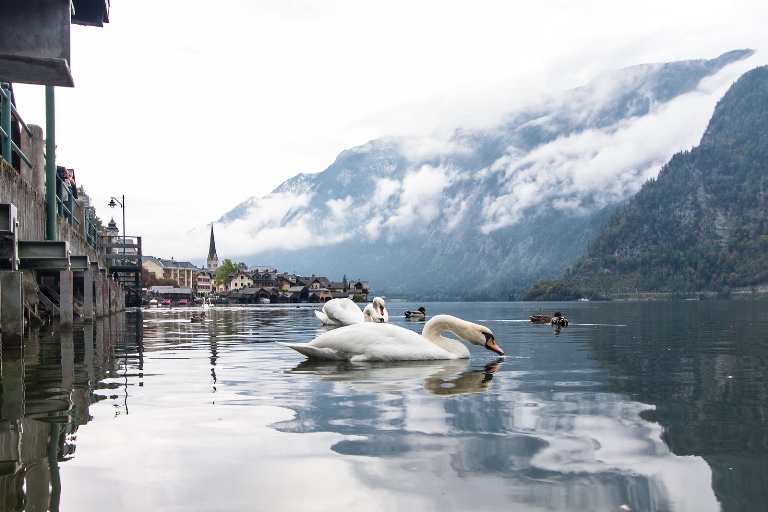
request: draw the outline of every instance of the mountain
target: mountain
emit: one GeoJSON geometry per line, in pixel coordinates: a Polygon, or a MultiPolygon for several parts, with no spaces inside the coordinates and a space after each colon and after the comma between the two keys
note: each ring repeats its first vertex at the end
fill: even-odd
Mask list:
{"type": "Polygon", "coordinates": [[[341,153],[333,164],[319,174],[297,174],[266,196],[245,201],[219,219],[225,228],[243,233],[243,258],[257,259],[284,270],[369,280],[378,293],[415,299],[497,299],[516,294],[540,279],[558,276],[583,254],[609,216],[639,190],[675,152],[696,143],[711,113],[714,79],[730,65],[751,56],[753,50],[738,50],[713,59],[641,65],[600,75],[588,85],[537,101],[506,116],[500,125],[481,130],[456,130],[449,138],[381,138],[341,153]]]}
{"type": "Polygon", "coordinates": [[[746,73],[732,86],[718,103],[699,145],[688,151],[679,152],[662,168],[657,179],[650,179],[629,203],[612,217],[590,246],[587,254],[575,264],[560,282],[539,283],[526,292],[528,298],[571,298],[586,295],[611,297],[628,292],[664,292],[687,296],[703,292],[719,292],[720,296],[727,297],[733,288],[755,287],[768,284],[768,67],[759,67],[746,73]]]}

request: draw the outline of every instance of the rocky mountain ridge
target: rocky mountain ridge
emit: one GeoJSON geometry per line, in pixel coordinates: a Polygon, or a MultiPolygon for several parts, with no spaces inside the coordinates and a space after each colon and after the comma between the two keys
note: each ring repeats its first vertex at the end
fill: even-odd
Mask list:
{"type": "Polygon", "coordinates": [[[483,130],[457,130],[449,139],[393,137],[375,140],[341,153],[333,164],[321,173],[295,175],[265,197],[250,199],[224,215],[218,222],[239,226],[252,246],[250,257],[293,272],[311,268],[313,272],[369,279],[379,293],[422,299],[500,299],[519,292],[540,279],[558,276],[582,255],[612,212],[633,196],[648,179],[655,178],[660,167],[691,138],[689,127],[674,131],[680,122],[677,104],[695,102],[705,94],[705,82],[732,64],[751,56],[752,50],[739,50],[712,59],[636,66],[602,75],[588,85],[543,100],[508,115],[502,124],[483,130]]]}

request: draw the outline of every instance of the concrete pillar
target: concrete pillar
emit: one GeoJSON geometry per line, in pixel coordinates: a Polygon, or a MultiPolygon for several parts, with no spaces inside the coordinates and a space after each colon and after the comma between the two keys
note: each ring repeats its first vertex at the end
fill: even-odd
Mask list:
{"type": "Polygon", "coordinates": [[[110,299],[109,304],[109,308],[110,314],[117,313],[117,304],[118,284],[114,279],[110,279],[109,284],[109,290],[110,288],[109,297],[110,299]]]}
{"type": "Polygon", "coordinates": [[[100,318],[104,316],[104,310],[103,287],[103,277],[101,272],[94,272],[94,297],[96,318],[100,318]]]}
{"type": "Polygon", "coordinates": [[[59,284],[60,300],[60,327],[67,328],[67,327],[72,328],[74,317],[74,283],[73,272],[65,270],[60,272],[59,284]]]}
{"type": "Polygon", "coordinates": [[[94,297],[93,274],[92,270],[89,268],[83,272],[83,319],[87,322],[92,322],[94,318],[94,297]]]}
{"type": "Polygon", "coordinates": [[[25,413],[24,406],[25,402],[24,371],[24,361],[21,349],[13,349],[13,355],[11,355],[12,350],[5,349],[2,360],[2,371],[0,375],[2,379],[0,406],[0,414],[3,420],[8,421],[23,419],[25,413]]]}
{"type": "Polygon", "coordinates": [[[104,288],[104,315],[112,315],[112,310],[109,308],[110,302],[109,298],[111,293],[112,288],[109,284],[113,281],[109,277],[105,277],[103,282],[101,284],[104,288]]]}
{"type": "Polygon", "coordinates": [[[0,325],[2,325],[3,333],[2,337],[3,345],[14,346],[22,346],[24,323],[24,315],[22,281],[23,276],[21,271],[4,271],[0,273],[0,325]]]}
{"type": "Polygon", "coordinates": [[[105,335],[106,327],[104,317],[97,319],[95,326],[95,340],[94,338],[96,360],[98,364],[103,366],[106,362],[106,355],[107,353],[105,343],[105,335]]]}
{"type": "Polygon", "coordinates": [[[60,356],[62,376],[61,388],[66,392],[70,392],[74,389],[75,371],[75,354],[73,334],[72,330],[65,330],[60,332],[60,356]]]}

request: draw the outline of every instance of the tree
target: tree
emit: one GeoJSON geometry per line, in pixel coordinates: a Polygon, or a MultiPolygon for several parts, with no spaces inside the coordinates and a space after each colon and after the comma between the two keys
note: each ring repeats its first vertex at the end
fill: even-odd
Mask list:
{"type": "Polygon", "coordinates": [[[229,276],[234,274],[238,272],[238,266],[229,259],[227,257],[221,264],[217,270],[216,275],[213,283],[217,286],[224,283],[229,276]]]}

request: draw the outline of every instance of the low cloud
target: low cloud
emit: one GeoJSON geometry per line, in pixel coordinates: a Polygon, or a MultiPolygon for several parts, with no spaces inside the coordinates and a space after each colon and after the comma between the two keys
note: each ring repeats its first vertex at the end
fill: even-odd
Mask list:
{"type": "Polygon", "coordinates": [[[388,229],[397,230],[421,229],[436,218],[440,213],[440,204],[443,190],[452,182],[456,173],[442,167],[435,167],[424,165],[417,171],[406,174],[402,182],[399,197],[399,201],[395,209],[384,223],[388,229]]]}
{"type": "MultiPolygon", "coordinates": [[[[652,106],[650,114],[625,119],[615,125],[600,130],[594,129],[559,138],[526,154],[512,152],[497,160],[483,175],[501,175],[503,183],[498,194],[488,205],[482,227],[484,233],[517,223],[525,215],[537,212],[541,208],[553,208],[565,215],[583,215],[612,204],[626,200],[638,191],[644,182],[657,176],[660,169],[675,153],[698,144],[718,99],[724,94],[723,79],[714,78],[698,90],[684,95],[668,103],[652,106]]],[[[598,102],[611,95],[610,88],[602,84],[594,90],[601,90],[598,102]]],[[[573,114],[583,120],[585,112],[576,112],[573,114]]]]}

